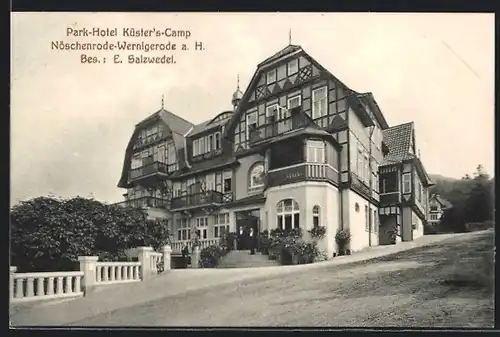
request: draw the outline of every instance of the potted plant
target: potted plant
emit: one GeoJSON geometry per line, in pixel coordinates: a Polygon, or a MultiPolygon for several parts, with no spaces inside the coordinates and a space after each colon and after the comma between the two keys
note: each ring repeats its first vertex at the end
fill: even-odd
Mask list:
{"type": "Polygon", "coordinates": [[[307,232],[311,233],[310,234],[312,238],[317,240],[321,239],[325,236],[326,232],[326,227],[324,226],[313,226],[313,228],[307,232]]]}
{"type": "Polygon", "coordinates": [[[341,229],[336,233],[335,240],[337,244],[338,247],[339,255],[350,255],[350,251],[347,250],[347,247],[350,242],[351,238],[351,235],[349,229],[341,229]]]}

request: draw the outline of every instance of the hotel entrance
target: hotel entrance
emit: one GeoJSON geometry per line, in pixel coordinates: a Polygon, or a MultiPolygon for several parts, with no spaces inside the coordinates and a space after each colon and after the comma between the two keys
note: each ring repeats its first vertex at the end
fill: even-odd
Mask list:
{"type": "Polygon", "coordinates": [[[256,249],[258,233],[259,233],[260,212],[258,209],[248,211],[236,212],[237,248],[239,250],[251,250],[252,246],[256,249]]]}

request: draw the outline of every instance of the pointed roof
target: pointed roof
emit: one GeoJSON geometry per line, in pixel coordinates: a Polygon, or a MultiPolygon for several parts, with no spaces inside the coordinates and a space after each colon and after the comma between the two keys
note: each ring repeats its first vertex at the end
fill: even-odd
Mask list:
{"type": "Polygon", "coordinates": [[[415,155],[410,153],[410,146],[412,139],[414,124],[413,122],[409,122],[403,124],[397,125],[389,128],[382,131],[383,135],[383,140],[389,149],[389,153],[385,156],[383,161],[380,166],[383,166],[402,162],[404,160],[416,158],[415,155]]]}
{"type": "Polygon", "coordinates": [[[193,124],[173,113],[161,108],[161,109],[144,119],[135,126],[135,129],[131,137],[127,146],[121,176],[117,187],[127,187],[128,183],[128,172],[130,169],[131,159],[133,152],[134,142],[138,134],[143,127],[148,124],[155,121],[161,121],[168,129],[171,133],[171,135],[176,151],[178,160],[180,165],[184,167],[184,135],[192,129],[193,124]]]}
{"type": "Polygon", "coordinates": [[[289,54],[302,50],[301,46],[291,44],[277,52],[260,63],[258,65],[259,68],[264,66],[288,54],[289,54]]]}
{"type": "Polygon", "coordinates": [[[433,194],[431,197],[431,199],[435,199],[437,201],[441,204],[443,208],[451,208],[453,207],[451,203],[447,200],[443,198],[439,195],[437,194],[433,194]]]}

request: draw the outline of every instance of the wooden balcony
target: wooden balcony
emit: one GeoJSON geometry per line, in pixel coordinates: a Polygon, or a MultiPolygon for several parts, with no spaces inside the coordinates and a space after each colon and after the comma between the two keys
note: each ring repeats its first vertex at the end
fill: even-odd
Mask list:
{"type": "Polygon", "coordinates": [[[270,118],[267,123],[259,126],[249,132],[249,143],[252,145],[268,140],[291,131],[303,128],[307,126],[307,118],[300,113],[300,108],[301,107],[290,109],[290,117],[284,118],[278,120],[274,118],[270,118]]]}
{"type": "Polygon", "coordinates": [[[145,197],[141,197],[127,200],[122,202],[117,203],[115,204],[123,207],[142,208],[160,208],[164,209],[168,207],[169,204],[167,200],[165,199],[149,196],[143,196],[145,197]]]}
{"type": "Polygon", "coordinates": [[[165,132],[159,132],[152,134],[142,138],[138,138],[137,142],[134,145],[134,150],[139,150],[153,145],[157,143],[165,140],[168,138],[169,134],[165,132]]]}
{"type": "Polygon", "coordinates": [[[338,172],[333,167],[328,164],[314,163],[301,163],[294,165],[268,171],[267,180],[267,188],[279,186],[298,182],[309,181],[324,181],[338,184],[338,172]]]}
{"type": "Polygon", "coordinates": [[[183,210],[201,207],[220,206],[221,204],[229,202],[233,200],[233,197],[232,193],[226,193],[224,194],[220,192],[211,190],[212,191],[206,191],[189,195],[185,195],[180,197],[172,198],[171,203],[171,210],[183,210]]]}
{"type": "Polygon", "coordinates": [[[383,206],[395,205],[401,203],[401,194],[398,190],[397,192],[393,192],[383,193],[380,194],[380,205],[383,206]]]}
{"type": "Polygon", "coordinates": [[[155,182],[159,180],[163,179],[167,177],[169,172],[167,164],[159,162],[152,162],[141,167],[129,170],[129,182],[134,182],[141,181],[145,183],[150,182],[155,182]]]}

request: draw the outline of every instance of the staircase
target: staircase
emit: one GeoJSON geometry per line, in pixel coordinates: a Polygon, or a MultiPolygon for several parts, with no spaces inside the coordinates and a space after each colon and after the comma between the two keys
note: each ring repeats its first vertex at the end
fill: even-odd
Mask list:
{"type": "Polygon", "coordinates": [[[246,268],[259,267],[280,266],[279,262],[275,260],[269,260],[268,256],[257,252],[253,255],[250,254],[250,251],[231,251],[221,259],[219,263],[217,268],[246,268]]]}

